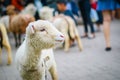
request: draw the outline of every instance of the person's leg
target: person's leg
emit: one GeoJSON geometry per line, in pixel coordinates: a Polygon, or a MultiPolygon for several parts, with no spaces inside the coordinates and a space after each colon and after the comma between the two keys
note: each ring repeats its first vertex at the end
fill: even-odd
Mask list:
{"type": "Polygon", "coordinates": [[[102,25],[98,23],[96,23],[97,29],[95,32],[101,32],[100,26],[102,25]]]}
{"type": "Polygon", "coordinates": [[[111,12],[107,10],[102,12],[103,14],[103,27],[104,33],[106,44],[106,51],[110,51],[111,50],[110,39],[110,30],[111,16],[111,12]]]}
{"type": "Polygon", "coordinates": [[[81,13],[82,18],[83,20],[84,30],[85,34],[81,37],[87,37],[88,34],[88,30],[87,25],[85,12],[84,3],[83,2],[79,2],[79,6],[81,13]]]}
{"type": "Polygon", "coordinates": [[[86,8],[85,13],[87,22],[90,26],[91,31],[92,35],[91,38],[94,38],[95,36],[95,32],[94,28],[90,15],[91,7],[89,1],[86,1],[84,8],[85,7],[86,8]]]}
{"type": "Polygon", "coordinates": [[[101,11],[97,11],[98,17],[99,19],[96,23],[97,28],[96,32],[100,32],[102,30],[100,28],[102,27],[100,27],[103,23],[103,16],[101,11]]]}
{"type": "Polygon", "coordinates": [[[84,10],[82,15],[84,27],[84,32],[85,32],[83,36],[85,35],[86,37],[88,34],[88,30],[86,18],[85,19],[86,16],[84,12],[84,10]]]}
{"type": "Polygon", "coordinates": [[[112,14],[112,19],[115,19],[115,13],[116,13],[114,9],[111,14],[112,14]]]}

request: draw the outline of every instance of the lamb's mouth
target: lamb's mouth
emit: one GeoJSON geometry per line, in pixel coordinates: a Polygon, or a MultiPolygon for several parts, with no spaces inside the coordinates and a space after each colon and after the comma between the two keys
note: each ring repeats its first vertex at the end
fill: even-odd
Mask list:
{"type": "Polygon", "coordinates": [[[63,40],[54,40],[57,42],[63,42],[63,40]]]}

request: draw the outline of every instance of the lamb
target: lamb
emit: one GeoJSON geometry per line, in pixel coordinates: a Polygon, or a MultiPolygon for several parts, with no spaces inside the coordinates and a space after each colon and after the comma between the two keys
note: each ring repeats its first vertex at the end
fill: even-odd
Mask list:
{"type": "Polygon", "coordinates": [[[28,14],[34,16],[35,16],[35,14],[37,10],[37,8],[33,5],[35,4],[31,4],[31,3],[27,5],[20,13],[21,14],[28,14]]]}
{"type": "Polygon", "coordinates": [[[33,4],[29,4],[23,11],[22,9],[22,13],[21,11],[18,15],[13,15],[15,16],[11,19],[10,23],[10,27],[9,28],[12,33],[13,31],[13,33],[15,40],[15,46],[18,47],[21,43],[21,34],[25,34],[25,31],[26,27],[30,22],[35,21],[35,18],[33,16],[35,15],[36,9],[33,4]],[[34,11],[31,11],[32,10],[34,11]]]}
{"type": "Polygon", "coordinates": [[[21,34],[25,34],[25,31],[26,27],[30,22],[35,21],[35,18],[33,16],[29,15],[17,15],[13,17],[10,23],[10,27],[9,28],[12,33],[13,33],[15,40],[16,44],[15,45],[17,48],[21,43],[21,34]]]}
{"type": "MultiPolygon", "coordinates": [[[[15,7],[13,5],[9,5],[6,9],[8,15],[4,16],[0,18],[0,22],[4,24],[8,32],[9,30],[9,25],[11,21],[10,19],[12,19],[12,16],[16,15],[14,14],[19,14],[15,11],[15,7]]],[[[24,9],[19,13],[23,15],[24,13],[25,15],[28,14],[32,16],[34,16],[36,12],[36,8],[33,4],[29,4],[24,8],[26,9],[24,9]]]]}
{"type": "Polygon", "coordinates": [[[4,25],[8,32],[9,32],[9,16],[7,15],[0,18],[0,23],[4,24],[4,25]]]}
{"type": "Polygon", "coordinates": [[[7,13],[8,15],[1,18],[0,21],[0,22],[4,24],[8,32],[12,32],[14,36],[15,40],[15,46],[18,47],[21,43],[21,34],[24,34],[25,32],[26,26],[27,26],[29,22],[35,21],[35,18],[33,16],[35,15],[36,9],[34,5],[33,4],[29,4],[26,8],[22,10],[23,11],[18,14],[15,10],[15,7],[13,5],[9,5],[7,8],[7,13]]]}
{"type": "Polygon", "coordinates": [[[53,17],[53,11],[55,11],[51,8],[47,7],[43,7],[40,11],[39,17],[40,15],[41,19],[49,20],[50,21],[54,24],[56,28],[64,34],[65,38],[65,42],[64,51],[68,51],[70,46],[70,41],[71,39],[76,40],[77,40],[79,48],[81,51],[83,49],[82,44],[80,39],[79,34],[76,27],[75,23],[72,18],[68,17],[69,16],[62,15],[55,17],[53,17]]]}
{"type": "MultiPolygon", "coordinates": [[[[7,9],[8,15],[9,15],[7,24],[9,24],[9,28],[7,28],[9,32],[12,32],[14,36],[15,40],[15,46],[18,47],[21,43],[21,34],[24,34],[25,32],[26,26],[27,26],[29,22],[35,21],[35,18],[31,15],[27,13],[32,11],[30,10],[35,8],[31,8],[31,5],[33,7],[31,3],[30,5],[26,6],[28,7],[24,9],[20,14],[16,14],[15,9],[15,7],[11,5],[7,7],[7,9]],[[25,13],[26,11],[26,15],[25,13]],[[25,14],[22,14],[23,13],[25,14]]],[[[35,12],[31,13],[34,15],[33,13],[35,12]]],[[[3,20],[4,22],[6,21],[4,20],[3,20]]]]}
{"type": "Polygon", "coordinates": [[[46,71],[48,71],[49,70],[51,74],[53,80],[58,80],[56,65],[56,64],[53,53],[53,49],[52,48],[56,45],[54,44],[62,43],[64,41],[64,37],[62,33],[57,30],[50,22],[42,20],[37,20],[39,21],[35,21],[30,23],[29,24],[26,29],[26,36],[24,41],[20,47],[18,49],[16,55],[15,60],[17,67],[17,68],[19,71],[23,80],[45,80],[46,71]]]}
{"type": "MultiPolygon", "coordinates": [[[[0,24],[0,58],[1,58],[2,51],[2,47],[5,47],[8,53],[7,58],[8,56],[8,63],[6,64],[10,65],[12,62],[11,48],[8,38],[5,26],[1,23],[0,24]]],[[[0,60],[0,64],[2,62],[1,59],[0,60]]]]}

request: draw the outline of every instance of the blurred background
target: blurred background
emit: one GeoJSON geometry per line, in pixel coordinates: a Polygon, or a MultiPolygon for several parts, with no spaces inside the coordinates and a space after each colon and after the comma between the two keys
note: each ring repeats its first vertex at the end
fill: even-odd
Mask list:
{"type": "MultiPolygon", "coordinates": [[[[24,41],[26,28],[29,23],[40,19],[44,20],[48,20],[54,24],[55,21],[60,18],[61,19],[60,24],[56,24],[55,25],[58,30],[64,30],[68,31],[66,32],[69,37],[69,45],[67,50],[65,47],[65,43],[55,49],[54,50],[58,73],[59,80],[120,80],[120,68],[119,70],[120,64],[120,44],[119,46],[120,40],[119,36],[120,34],[120,0],[0,0],[0,80],[22,80],[19,73],[16,69],[14,57],[15,58],[16,51],[22,43],[24,41]],[[77,32],[80,34],[78,35],[75,34],[75,38],[71,36],[70,26],[72,26],[73,32],[77,32]],[[81,44],[78,43],[77,38],[79,38],[81,42],[81,44]],[[66,22],[66,24],[61,24],[62,22],[63,23],[66,22]]],[[[48,72],[49,78],[49,80],[52,80],[49,74],[48,72]]]]}

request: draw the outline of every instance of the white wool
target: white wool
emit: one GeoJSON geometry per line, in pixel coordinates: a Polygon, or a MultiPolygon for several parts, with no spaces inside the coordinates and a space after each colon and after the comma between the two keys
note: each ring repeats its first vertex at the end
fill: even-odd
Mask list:
{"type": "MultiPolygon", "coordinates": [[[[8,64],[11,64],[12,60],[11,53],[11,48],[8,37],[6,29],[4,25],[5,24],[0,23],[0,30],[2,34],[3,39],[2,43],[3,47],[5,47],[8,53],[7,57],[8,55],[8,64]]],[[[2,48],[0,46],[0,59],[1,57],[1,50],[2,48]]],[[[1,62],[1,58],[0,60],[1,62]]]]}
{"type": "Polygon", "coordinates": [[[20,14],[28,14],[34,16],[35,16],[35,15],[37,8],[33,5],[35,4],[28,4],[21,12],[20,14]]]}
{"type": "Polygon", "coordinates": [[[8,16],[4,16],[0,18],[0,23],[3,23],[5,26],[7,30],[9,27],[9,16],[7,15],[8,16]]]}
{"type": "Polygon", "coordinates": [[[39,12],[39,16],[41,19],[50,20],[53,18],[53,13],[54,9],[52,8],[50,8],[46,6],[42,8],[41,8],[39,12]]]}
{"type": "Polygon", "coordinates": [[[64,38],[60,36],[63,36],[50,22],[41,20],[37,20],[39,21],[31,22],[26,29],[26,35],[25,40],[22,44],[17,51],[15,59],[17,67],[23,79],[24,80],[45,80],[45,73],[46,75],[45,71],[46,69],[48,70],[52,69],[52,73],[51,74],[53,73],[52,78],[53,76],[54,80],[57,80],[57,78],[56,65],[53,53],[53,49],[51,48],[55,45],[56,41],[58,43],[60,41],[62,41],[63,43],[64,38]],[[44,61],[45,59],[45,63],[44,61]]]}

